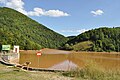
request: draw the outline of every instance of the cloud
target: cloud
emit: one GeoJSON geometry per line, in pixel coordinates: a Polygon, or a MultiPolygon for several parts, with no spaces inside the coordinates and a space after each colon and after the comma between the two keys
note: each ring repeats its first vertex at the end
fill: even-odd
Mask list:
{"type": "Polygon", "coordinates": [[[34,8],[34,11],[30,11],[26,14],[29,16],[37,16],[44,15],[45,10],[44,10],[41,8],[34,8]]]}
{"type": "Polygon", "coordinates": [[[58,32],[65,35],[66,37],[69,36],[76,36],[89,30],[91,29],[68,29],[70,30],[66,29],[65,30],[57,31],[58,32]]]}
{"type": "Polygon", "coordinates": [[[27,12],[25,11],[23,5],[24,7],[24,2],[21,0],[0,0],[0,3],[4,5],[6,7],[8,7],[16,10],[26,15],[27,15],[27,12]]]}
{"type": "Polygon", "coordinates": [[[44,14],[44,15],[52,17],[56,17],[65,16],[69,16],[69,14],[67,13],[62,12],[64,11],[56,10],[48,10],[50,11],[46,11],[44,14]]]}
{"type": "Polygon", "coordinates": [[[43,16],[56,17],[69,16],[69,14],[59,10],[49,10],[47,11],[41,8],[36,7],[36,8],[33,9],[33,11],[26,11],[24,7],[25,3],[24,4],[23,0],[0,0],[1,5],[2,4],[6,7],[8,7],[16,10],[26,15],[31,16],[43,16]]]}
{"type": "Polygon", "coordinates": [[[28,14],[30,16],[43,16],[56,17],[69,16],[69,14],[59,10],[49,10],[47,11],[41,8],[34,8],[34,11],[29,11],[28,14]]]}
{"type": "Polygon", "coordinates": [[[89,30],[87,29],[79,29],[75,30],[63,30],[60,32],[64,32],[75,33],[75,32],[81,34],[79,33],[83,33],[89,30]]]}
{"type": "Polygon", "coordinates": [[[76,30],[76,32],[83,33],[89,30],[87,29],[78,29],[80,30],[76,30]]]}
{"type": "Polygon", "coordinates": [[[91,11],[91,12],[94,16],[98,16],[103,14],[104,12],[105,11],[99,9],[95,11],[91,11]]]}

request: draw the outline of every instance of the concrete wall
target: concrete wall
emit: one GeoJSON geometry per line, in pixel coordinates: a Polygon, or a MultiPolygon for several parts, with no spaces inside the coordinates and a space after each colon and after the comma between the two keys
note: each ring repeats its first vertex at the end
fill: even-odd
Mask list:
{"type": "Polygon", "coordinates": [[[19,63],[19,53],[5,53],[7,54],[0,53],[0,59],[5,62],[17,64],[15,63],[19,63]]]}

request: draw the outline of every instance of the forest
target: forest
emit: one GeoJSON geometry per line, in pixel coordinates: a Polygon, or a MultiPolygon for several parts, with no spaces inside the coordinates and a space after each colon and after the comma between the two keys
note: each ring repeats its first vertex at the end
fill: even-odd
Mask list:
{"type": "Polygon", "coordinates": [[[45,26],[35,21],[19,12],[9,8],[4,7],[0,7],[0,44],[3,45],[3,44],[6,45],[8,44],[12,46],[11,49],[13,46],[14,45],[19,45],[20,47],[20,49],[29,50],[34,50],[32,49],[36,50],[36,49],[38,50],[42,48],[57,48],[64,44],[67,40],[67,38],[62,35],[57,33],[50,29],[49,29],[45,26]]]}
{"type": "Polygon", "coordinates": [[[93,51],[104,52],[102,51],[108,52],[112,51],[119,52],[120,50],[120,27],[106,28],[108,27],[103,27],[101,28],[93,29],[85,32],[79,35],[72,39],[68,40],[64,47],[64,49],[72,50],[76,50],[81,51],[81,50],[86,51],[93,51]]]}

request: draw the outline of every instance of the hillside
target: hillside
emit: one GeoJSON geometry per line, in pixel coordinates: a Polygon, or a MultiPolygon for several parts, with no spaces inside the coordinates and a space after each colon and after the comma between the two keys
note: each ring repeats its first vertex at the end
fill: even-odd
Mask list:
{"type": "Polygon", "coordinates": [[[69,40],[66,44],[65,47],[67,47],[67,49],[75,50],[77,47],[77,50],[82,51],[80,50],[87,51],[109,51],[107,52],[112,51],[114,51],[119,52],[120,50],[120,27],[112,28],[108,28],[105,27],[101,28],[90,30],[86,32],[79,35],[73,39],[69,40]],[[89,45],[85,47],[89,47],[85,49],[83,48],[82,50],[81,47],[84,43],[84,47],[86,45],[85,42],[87,42],[87,44],[89,43],[86,41],[90,41],[88,42],[92,44],[89,45]]]}
{"type": "Polygon", "coordinates": [[[68,40],[71,40],[77,36],[68,36],[68,38],[67,36],[68,40]]]}
{"type": "Polygon", "coordinates": [[[24,15],[23,14],[16,11],[12,9],[4,7],[0,7],[0,44],[9,44],[13,46],[14,45],[19,45],[20,47],[20,49],[25,49],[25,50],[29,49],[33,49],[48,48],[57,48],[59,47],[66,42],[66,40],[68,39],[63,36],[49,29],[43,25],[38,23],[38,22],[35,21],[24,15]]]}

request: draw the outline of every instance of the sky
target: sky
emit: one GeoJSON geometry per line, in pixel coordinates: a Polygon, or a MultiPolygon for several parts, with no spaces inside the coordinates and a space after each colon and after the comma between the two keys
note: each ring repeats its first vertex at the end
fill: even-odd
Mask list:
{"type": "Polygon", "coordinates": [[[8,7],[16,10],[24,14],[38,22],[55,31],[56,32],[61,34],[65,36],[75,36],[89,30],[102,27],[119,27],[120,25],[120,0],[0,0],[0,6],[3,7],[8,7]]]}

